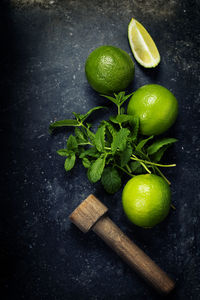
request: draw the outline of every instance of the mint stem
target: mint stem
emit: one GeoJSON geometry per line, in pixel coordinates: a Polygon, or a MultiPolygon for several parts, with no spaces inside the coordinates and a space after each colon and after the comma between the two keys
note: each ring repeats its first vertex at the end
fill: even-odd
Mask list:
{"type": "Polygon", "coordinates": [[[144,163],[140,161],[140,163],[149,174],[151,174],[151,172],[144,163]]]}
{"type": "Polygon", "coordinates": [[[155,167],[156,170],[165,181],[170,185],[171,185],[171,183],[160,170],[158,167],[155,167]]]}
{"type": "Polygon", "coordinates": [[[128,165],[127,163],[126,167],[129,173],[130,172],[131,173],[132,172],[129,166],[128,165]]]}
{"type": "Polygon", "coordinates": [[[79,143],[79,146],[89,145],[93,146],[93,144],[89,142],[85,142],[87,143],[79,143]]]}
{"type": "Polygon", "coordinates": [[[173,167],[177,165],[175,164],[165,165],[152,162],[144,160],[138,158],[134,155],[132,155],[131,159],[134,160],[145,163],[145,164],[149,164],[154,166],[165,167],[173,167]]]}
{"type": "Polygon", "coordinates": [[[170,205],[173,210],[176,210],[176,207],[172,204],[170,205]]]}
{"type": "Polygon", "coordinates": [[[134,177],[134,175],[130,173],[120,166],[116,164],[115,165],[115,166],[122,170],[124,172],[128,175],[132,177],[134,177]]]}
{"type": "Polygon", "coordinates": [[[118,115],[120,115],[120,105],[118,105],[118,115]]]}

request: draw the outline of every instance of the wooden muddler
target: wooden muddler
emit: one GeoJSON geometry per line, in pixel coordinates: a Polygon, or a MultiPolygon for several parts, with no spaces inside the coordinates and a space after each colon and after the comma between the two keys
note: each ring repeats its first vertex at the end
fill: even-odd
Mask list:
{"type": "Polygon", "coordinates": [[[136,245],[114,224],[110,218],[105,215],[108,210],[108,208],[93,195],[91,194],[75,209],[69,217],[72,222],[81,230],[85,233],[91,229],[109,245],[120,257],[124,260],[140,275],[149,283],[158,290],[161,294],[167,294],[174,289],[175,283],[169,278],[167,274],[163,271],[136,245]]]}

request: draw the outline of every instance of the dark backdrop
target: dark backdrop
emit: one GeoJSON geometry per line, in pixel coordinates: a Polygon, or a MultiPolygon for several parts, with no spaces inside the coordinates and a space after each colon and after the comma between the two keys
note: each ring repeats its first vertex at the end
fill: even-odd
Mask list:
{"type": "MultiPolygon", "coordinates": [[[[92,233],[84,235],[68,221],[68,216],[79,203],[91,192],[100,198],[109,208],[109,215],[129,237],[133,240],[171,276],[177,281],[177,287],[170,299],[200,299],[200,252],[199,222],[200,207],[199,170],[200,163],[199,118],[200,107],[199,102],[199,5],[197,1],[121,0],[90,1],[72,0],[68,1],[44,0],[14,0],[1,2],[0,25],[1,34],[0,77],[1,93],[0,128],[1,145],[0,254],[1,271],[0,275],[2,299],[50,300],[79,299],[161,299],[155,292],[149,287],[105,245],[101,240],[92,233]],[[53,120],[71,117],[73,111],[83,113],[94,106],[105,104],[106,100],[97,95],[88,85],[84,72],[84,63],[89,53],[98,46],[105,44],[115,45],[125,50],[132,56],[127,39],[127,27],[131,17],[135,17],[147,28],[154,39],[161,54],[161,64],[154,70],[145,70],[136,63],[135,81],[130,89],[134,90],[147,83],[158,83],[170,89],[179,100],[179,118],[168,134],[180,140],[169,152],[165,159],[169,162],[176,162],[178,167],[164,171],[172,183],[172,200],[177,209],[171,212],[165,221],[157,227],[148,230],[137,228],[129,223],[122,212],[121,199],[121,191],[112,196],[105,193],[100,184],[93,185],[88,182],[84,168],[79,164],[68,174],[64,171],[62,158],[56,154],[56,150],[63,147],[70,130],[50,136],[48,132],[48,124],[53,120]]],[[[93,118],[104,118],[104,113],[97,113],[93,118]]],[[[114,110],[111,104],[110,111],[114,110]]]]}

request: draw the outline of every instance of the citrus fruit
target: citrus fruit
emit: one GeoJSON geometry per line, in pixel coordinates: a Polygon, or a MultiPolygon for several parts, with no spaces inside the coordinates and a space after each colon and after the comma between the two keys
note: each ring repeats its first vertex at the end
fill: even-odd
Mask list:
{"type": "Polygon", "coordinates": [[[129,24],[128,29],[128,35],[129,43],[135,58],[139,64],[147,68],[155,67],[159,64],[160,60],[160,55],[156,46],[153,40],[145,28],[136,20],[132,18],[129,24]]]}
{"type": "Polygon", "coordinates": [[[134,76],[134,64],[130,56],[126,52],[119,48],[112,46],[102,46],[95,49],[88,57],[86,61],[85,67],[85,71],[87,79],[92,88],[98,92],[102,94],[113,94],[111,93],[122,91],[126,89],[132,81],[134,76]]]}
{"type": "Polygon", "coordinates": [[[159,176],[152,174],[147,174],[145,175],[138,175],[129,180],[125,186],[123,190],[122,197],[122,202],[124,211],[129,220],[136,225],[143,227],[152,227],[157,224],[161,222],[167,215],[169,211],[170,207],[171,199],[171,194],[169,186],[164,179],[159,176]]]}
{"type": "Polygon", "coordinates": [[[161,134],[171,127],[175,121],[178,113],[178,104],[177,100],[173,94],[169,90],[164,87],[160,85],[154,84],[149,84],[141,87],[134,93],[129,102],[127,110],[127,113],[134,116],[139,117],[140,123],[140,132],[144,135],[150,136],[151,135],[157,135],[161,134]]]}

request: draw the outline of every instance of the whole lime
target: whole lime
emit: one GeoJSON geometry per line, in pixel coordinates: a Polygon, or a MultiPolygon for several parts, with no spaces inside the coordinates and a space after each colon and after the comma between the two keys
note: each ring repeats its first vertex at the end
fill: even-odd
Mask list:
{"type": "Polygon", "coordinates": [[[123,190],[122,197],[122,202],[124,211],[129,220],[136,225],[147,228],[152,227],[157,224],[161,222],[168,214],[170,208],[171,198],[171,192],[169,186],[164,179],[159,176],[152,174],[147,174],[143,175],[138,175],[129,180],[125,186],[123,190]]]}
{"type": "Polygon", "coordinates": [[[85,67],[85,71],[87,79],[92,88],[98,92],[102,94],[110,94],[121,91],[125,90],[130,84],[133,80],[134,76],[134,64],[132,60],[128,54],[123,50],[119,48],[112,46],[102,46],[95,49],[88,57],[86,61],[85,67]]]}
{"type": "Polygon", "coordinates": [[[127,113],[134,116],[139,117],[140,123],[140,132],[144,135],[150,136],[151,135],[157,135],[161,134],[171,127],[175,121],[177,117],[178,111],[178,104],[177,100],[173,94],[166,88],[160,85],[154,84],[149,84],[141,87],[134,93],[129,102],[127,110],[127,113]]]}

